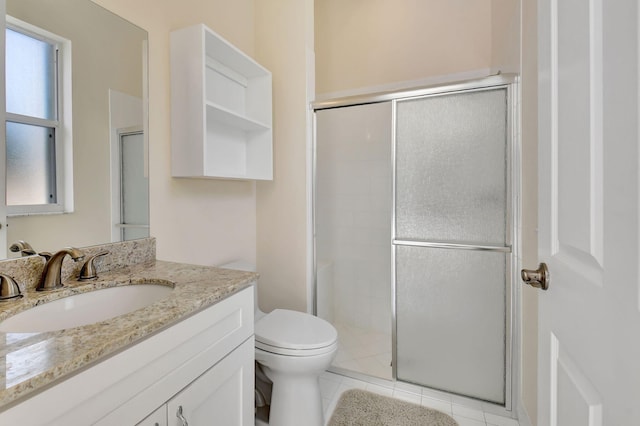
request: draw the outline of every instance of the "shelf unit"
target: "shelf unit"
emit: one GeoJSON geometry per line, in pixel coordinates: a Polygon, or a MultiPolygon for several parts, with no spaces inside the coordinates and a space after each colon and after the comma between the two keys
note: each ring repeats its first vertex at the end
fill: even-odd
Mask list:
{"type": "Polygon", "coordinates": [[[269,71],[203,24],[199,24],[171,32],[171,116],[172,176],[177,177],[214,178],[256,180],[272,180],[273,171],[272,136],[272,77],[269,71]]]}

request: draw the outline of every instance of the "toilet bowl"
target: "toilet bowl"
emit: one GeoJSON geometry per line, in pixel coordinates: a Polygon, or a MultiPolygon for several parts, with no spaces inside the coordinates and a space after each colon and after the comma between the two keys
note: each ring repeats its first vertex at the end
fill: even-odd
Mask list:
{"type": "Polygon", "coordinates": [[[322,401],[319,385],[319,375],[329,367],[337,351],[337,333],[334,327],[326,321],[305,313],[278,309],[266,315],[255,324],[256,360],[265,374],[273,383],[271,397],[269,425],[286,426],[300,425],[319,426],[324,424],[322,401]]]}
{"type": "MultiPolygon", "coordinates": [[[[255,308],[255,358],[259,368],[272,383],[269,401],[269,426],[323,426],[324,422],[322,401],[319,384],[319,375],[329,367],[337,351],[337,331],[329,322],[309,314],[290,310],[278,309],[266,314],[258,309],[257,288],[254,292],[255,308]]],[[[232,263],[221,266],[232,269],[255,270],[245,264],[232,263]]],[[[260,391],[261,400],[265,393],[260,391]]],[[[265,424],[257,421],[256,424],[265,424]]]]}

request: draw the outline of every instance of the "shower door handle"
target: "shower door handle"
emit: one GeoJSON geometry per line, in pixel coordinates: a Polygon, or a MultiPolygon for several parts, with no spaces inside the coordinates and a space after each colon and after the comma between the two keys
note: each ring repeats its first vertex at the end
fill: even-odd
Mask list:
{"type": "Polygon", "coordinates": [[[549,286],[550,276],[547,265],[544,263],[540,263],[538,268],[539,269],[535,270],[521,269],[521,277],[524,283],[528,284],[532,286],[543,290],[547,290],[549,286]]]}

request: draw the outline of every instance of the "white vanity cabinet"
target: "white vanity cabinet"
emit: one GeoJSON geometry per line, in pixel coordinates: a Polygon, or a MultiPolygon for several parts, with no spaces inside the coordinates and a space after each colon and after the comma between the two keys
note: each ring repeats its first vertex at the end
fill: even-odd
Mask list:
{"type": "Polygon", "coordinates": [[[178,407],[182,406],[184,416],[190,426],[209,425],[249,426],[254,424],[254,404],[253,397],[254,379],[253,288],[249,287],[216,303],[92,366],[0,413],[0,424],[41,425],[133,425],[138,424],[154,426],[182,425],[176,415],[178,407]]]}
{"type": "Polygon", "coordinates": [[[272,77],[269,71],[203,24],[193,26],[171,32],[171,123],[172,175],[176,177],[187,177],[268,180],[272,180],[272,77]]]}
{"type": "Polygon", "coordinates": [[[253,339],[249,339],[233,352],[231,356],[225,358],[181,391],[140,423],[139,426],[196,425],[253,425],[254,417],[253,391],[254,381],[254,343],[253,339]],[[239,394],[244,396],[247,392],[251,393],[249,397],[238,398],[239,394]]]}
{"type": "Polygon", "coordinates": [[[250,339],[237,349],[239,356],[228,357],[208,371],[173,398],[167,404],[167,413],[170,420],[169,424],[183,424],[179,420],[184,419],[190,425],[240,425],[253,424],[254,418],[253,390],[254,384],[254,363],[253,358],[254,350],[254,341],[250,339]],[[248,389],[251,391],[251,403],[247,405],[243,399],[237,397],[248,389]],[[250,370],[251,375],[247,374],[250,370]]]}
{"type": "Polygon", "coordinates": [[[168,426],[167,406],[164,404],[141,422],[135,426],[168,426]]]}

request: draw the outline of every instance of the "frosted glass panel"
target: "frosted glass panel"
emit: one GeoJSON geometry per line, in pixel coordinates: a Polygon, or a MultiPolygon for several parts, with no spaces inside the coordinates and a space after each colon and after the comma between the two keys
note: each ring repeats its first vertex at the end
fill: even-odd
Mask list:
{"type": "Polygon", "coordinates": [[[54,120],[56,119],[56,96],[55,49],[51,44],[9,29],[6,30],[6,104],[7,112],[54,120]]]}
{"type": "Polygon", "coordinates": [[[507,210],[507,111],[506,88],[454,94],[401,101],[397,102],[396,159],[396,238],[454,242],[505,245],[507,238],[506,230],[507,210]]]}
{"type": "Polygon", "coordinates": [[[339,334],[339,349],[333,365],[371,375],[391,379],[392,330],[391,303],[392,262],[391,243],[392,215],[392,114],[391,102],[316,111],[316,183],[315,198],[317,315],[335,324],[339,334]]]}
{"type": "Polygon", "coordinates": [[[7,184],[6,197],[7,205],[33,205],[56,203],[55,154],[54,129],[45,127],[8,122],[6,122],[6,174],[7,184]]]}
{"type": "Polygon", "coordinates": [[[398,246],[396,250],[397,334],[397,379],[503,404],[505,395],[505,285],[506,267],[509,254],[493,252],[398,246]]]}

